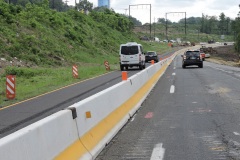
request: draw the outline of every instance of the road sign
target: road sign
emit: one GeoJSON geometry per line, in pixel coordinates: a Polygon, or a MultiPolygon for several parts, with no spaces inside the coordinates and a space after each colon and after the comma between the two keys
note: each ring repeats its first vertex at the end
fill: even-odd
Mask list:
{"type": "Polygon", "coordinates": [[[110,66],[108,61],[104,61],[104,64],[107,71],[111,70],[110,69],[110,66]]]}
{"type": "Polygon", "coordinates": [[[72,73],[74,78],[78,78],[78,66],[77,65],[73,65],[72,68],[72,73]]]}
{"type": "Polygon", "coordinates": [[[7,75],[6,78],[6,95],[7,99],[14,99],[16,94],[16,84],[15,86],[16,77],[13,75],[7,75]]]}

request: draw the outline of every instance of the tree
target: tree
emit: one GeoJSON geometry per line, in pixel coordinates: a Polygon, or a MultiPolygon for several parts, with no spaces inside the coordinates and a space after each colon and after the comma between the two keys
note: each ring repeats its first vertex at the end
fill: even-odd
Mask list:
{"type": "Polygon", "coordinates": [[[90,1],[84,0],[82,0],[78,3],[77,3],[76,7],[77,5],[77,10],[82,11],[83,9],[84,13],[86,11],[92,11],[93,9],[93,3],[88,2],[90,1]]]}
{"type": "Polygon", "coordinates": [[[64,6],[64,2],[63,4],[62,0],[50,0],[49,3],[49,7],[52,9],[54,9],[58,11],[63,11],[64,6]]]}
{"type": "MultiPolygon", "coordinates": [[[[231,29],[233,30],[235,38],[235,48],[236,50],[239,54],[240,57],[240,18],[239,16],[236,18],[231,23],[231,29]]],[[[238,14],[239,15],[240,15],[240,10],[238,14]]],[[[240,4],[239,7],[240,9],[240,4]]]]}
{"type": "Polygon", "coordinates": [[[129,17],[131,22],[136,26],[141,26],[142,24],[139,20],[134,17],[131,16],[129,17]]]}
{"type": "Polygon", "coordinates": [[[165,23],[165,18],[158,18],[157,21],[158,23],[162,23],[165,24],[166,22],[165,23]]]}
{"type": "Polygon", "coordinates": [[[229,27],[231,23],[230,24],[231,20],[228,16],[226,19],[226,34],[229,35],[230,31],[229,29],[231,28],[229,27]]]}
{"type": "Polygon", "coordinates": [[[210,16],[208,22],[209,20],[208,25],[208,30],[207,33],[208,31],[211,35],[213,33],[218,34],[218,30],[217,26],[218,22],[217,17],[213,16],[210,16]]]}
{"type": "Polygon", "coordinates": [[[106,7],[100,6],[101,7],[97,7],[93,9],[94,11],[99,12],[105,12],[106,7]]]}
{"type": "Polygon", "coordinates": [[[221,13],[219,17],[220,21],[219,22],[219,29],[221,34],[222,34],[226,33],[224,32],[226,29],[226,24],[225,26],[226,22],[226,17],[224,13],[221,13]]]}

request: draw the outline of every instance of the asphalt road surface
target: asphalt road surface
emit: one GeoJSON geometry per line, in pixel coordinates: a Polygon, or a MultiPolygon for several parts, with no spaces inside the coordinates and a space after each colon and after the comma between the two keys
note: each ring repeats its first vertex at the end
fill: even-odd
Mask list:
{"type": "MultiPolygon", "coordinates": [[[[12,106],[7,108],[0,109],[0,138],[12,133],[26,126],[44,118],[58,111],[66,108],[73,104],[82,100],[92,95],[112,86],[122,81],[121,71],[115,71],[99,77],[92,79],[58,90],[54,92],[43,95],[38,97],[12,106]]],[[[138,68],[134,67],[128,70],[128,75],[129,77],[135,74],[140,71],[138,68]]],[[[164,57],[173,53],[173,51],[164,54],[158,57],[164,57]]],[[[147,63],[147,67],[151,64],[147,63]]]]}
{"type": "Polygon", "coordinates": [[[142,106],[132,119],[128,122],[99,155],[95,160],[189,160],[240,160],[240,68],[229,67],[210,63],[205,61],[202,69],[194,66],[183,69],[181,66],[181,58],[179,54],[174,60],[145,101],[143,102],[142,106]]]}

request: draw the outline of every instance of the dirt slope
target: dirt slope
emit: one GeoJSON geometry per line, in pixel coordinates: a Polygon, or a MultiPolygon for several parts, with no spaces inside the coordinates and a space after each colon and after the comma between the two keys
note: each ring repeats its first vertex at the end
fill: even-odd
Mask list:
{"type": "Polygon", "coordinates": [[[234,46],[232,45],[228,45],[226,46],[222,46],[214,48],[217,52],[216,54],[211,54],[211,57],[205,60],[208,61],[213,62],[215,63],[227,65],[231,66],[240,67],[240,57],[238,53],[234,50],[234,46]]]}

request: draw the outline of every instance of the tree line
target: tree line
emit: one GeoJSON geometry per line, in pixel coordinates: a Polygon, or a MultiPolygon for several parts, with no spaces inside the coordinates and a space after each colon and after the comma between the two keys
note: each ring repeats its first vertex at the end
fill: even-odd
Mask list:
{"type": "MultiPolygon", "coordinates": [[[[86,0],[79,0],[78,2],[75,0],[75,4],[76,3],[74,6],[68,5],[69,0],[62,1],[64,0],[49,0],[49,8],[62,12],[62,11],[66,11],[70,9],[75,9],[79,11],[92,11],[93,9],[93,4],[86,0]]],[[[19,5],[24,7],[29,3],[38,5],[43,3],[46,0],[5,0],[5,2],[10,4],[19,5]]]]}
{"type": "MultiPolygon", "coordinates": [[[[240,18],[238,17],[233,20],[228,17],[223,13],[222,13],[218,16],[220,17],[214,16],[202,15],[202,17],[191,17],[186,19],[186,23],[188,24],[195,25],[196,28],[199,32],[209,34],[230,35],[234,35],[235,37],[235,44],[236,48],[240,53],[240,18]]],[[[104,7],[97,7],[93,9],[93,3],[92,3],[87,0],[81,0],[77,3],[75,0],[76,5],[74,6],[70,6],[67,4],[68,0],[64,2],[62,0],[10,0],[6,0],[4,1],[10,4],[19,5],[25,7],[28,3],[35,4],[41,4],[45,1],[49,4],[49,8],[62,12],[71,9],[76,9],[76,10],[84,12],[89,11],[105,12],[106,14],[106,8],[104,7]]],[[[185,18],[179,20],[179,22],[171,22],[170,20],[163,18],[158,18],[158,23],[166,24],[166,20],[168,25],[169,24],[176,24],[180,25],[185,23],[185,18]]],[[[130,17],[131,24],[129,29],[133,27],[133,25],[143,25],[140,21],[135,18],[130,16],[129,19],[130,17]]],[[[126,22],[119,19],[119,15],[123,16],[127,17],[128,16],[122,14],[117,14],[117,19],[123,22],[119,23],[120,24],[124,24],[124,27],[126,24],[126,22]]],[[[120,28],[114,25],[114,28],[118,28],[119,31],[121,29],[120,28]]],[[[111,22],[114,22],[113,18],[111,22]]],[[[126,27],[123,29],[126,30],[126,27]]],[[[113,8],[112,11],[114,12],[113,8]]]]}
{"type": "MultiPolygon", "coordinates": [[[[232,30],[234,31],[235,43],[235,48],[238,52],[239,54],[240,52],[240,12],[239,10],[238,17],[234,18],[236,19],[232,21],[232,30]]],[[[239,3],[239,7],[240,9],[240,5],[239,3]]]]}
{"type": "MultiPolygon", "coordinates": [[[[224,13],[221,13],[218,20],[218,17],[214,16],[202,15],[202,17],[192,17],[186,18],[186,24],[189,25],[194,25],[196,29],[203,33],[209,34],[213,34],[228,35],[232,34],[232,24],[233,20],[232,20],[228,17],[226,17],[224,13]]],[[[185,24],[185,18],[181,19],[177,22],[172,22],[169,20],[167,20],[167,24],[177,24],[182,25],[180,24],[185,24]]],[[[158,18],[158,23],[166,24],[166,22],[165,18],[158,18]]]]}
{"type": "MultiPolygon", "coordinates": [[[[228,17],[223,13],[221,13],[218,17],[216,16],[210,16],[202,14],[202,17],[192,17],[186,18],[186,24],[195,26],[195,27],[199,32],[209,34],[228,35],[234,35],[235,46],[236,50],[240,53],[240,10],[237,18],[233,19],[232,19],[228,17]]],[[[172,25],[181,25],[185,24],[185,18],[181,19],[177,22],[172,22],[168,19],[166,20],[165,18],[158,18],[158,20],[157,22],[165,25],[167,20],[167,23],[167,24],[172,25]]],[[[240,5],[239,3],[239,7],[240,9],[240,5]]]]}

